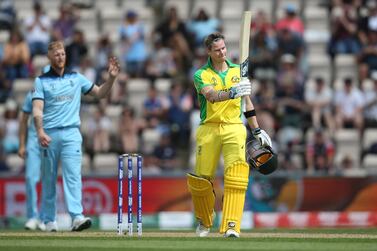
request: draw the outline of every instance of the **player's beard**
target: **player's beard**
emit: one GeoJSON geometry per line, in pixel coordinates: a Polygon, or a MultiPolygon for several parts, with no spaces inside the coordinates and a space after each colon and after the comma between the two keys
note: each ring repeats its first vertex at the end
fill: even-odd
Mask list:
{"type": "Polygon", "coordinates": [[[53,68],[55,68],[57,70],[63,70],[65,66],[65,60],[60,60],[58,61],[57,61],[54,63],[53,68]]]}

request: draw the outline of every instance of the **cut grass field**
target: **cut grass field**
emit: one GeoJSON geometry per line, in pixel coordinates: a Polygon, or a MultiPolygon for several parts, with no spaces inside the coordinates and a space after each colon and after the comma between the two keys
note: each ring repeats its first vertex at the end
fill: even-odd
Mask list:
{"type": "Polygon", "coordinates": [[[55,250],[73,251],[74,250],[84,251],[88,250],[92,251],[109,250],[146,250],[151,251],[164,250],[192,250],[196,251],[207,250],[251,250],[282,251],[318,251],[322,250],[331,251],[373,251],[377,250],[377,228],[371,229],[310,229],[288,230],[262,230],[258,229],[248,232],[243,232],[241,238],[237,239],[222,238],[221,235],[213,233],[209,238],[197,238],[192,232],[158,231],[146,231],[141,238],[137,237],[118,236],[115,232],[91,231],[77,233],[67,232],[50,233],[19,231],[10,231],[0,230],[0,251],[29,250],[36,250],[40,251],[55,250]]]}

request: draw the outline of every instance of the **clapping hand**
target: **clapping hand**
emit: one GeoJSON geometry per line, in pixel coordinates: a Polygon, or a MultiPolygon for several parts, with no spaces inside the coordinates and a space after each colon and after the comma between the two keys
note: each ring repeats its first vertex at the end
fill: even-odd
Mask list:
{"type": "Polygon", "coordinates": [[[116,57],[112,57],[110,58],[109,59],[109,64],[108,71],[110,75],[110,77],[114,78],[119,74],[120,70],[120,65],[116,57]]]}

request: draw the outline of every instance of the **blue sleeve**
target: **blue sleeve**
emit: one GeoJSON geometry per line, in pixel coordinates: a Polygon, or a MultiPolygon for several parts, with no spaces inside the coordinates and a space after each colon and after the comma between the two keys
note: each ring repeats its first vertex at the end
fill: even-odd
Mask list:
{"type": "Polygon", "coordinates": [[[28,114],[31,114],[32,112],[32,99],[31,95],[32,96],[31,92],[30,93],[29,91],[25,97],[24,102],[22,107],[22,111],[28,114]]]}
{"type": "Polygon", "coordinates": [[[32,91],[32,100],[36,99],[40,99],[44,100],[45,96],[44,98],[44,90],[42,82],[40,79],[41,78],[36,78],[34,84],[34,89],[32,91]]]}
{"type": "Polygon", "coordinates": [[[78,72],[78,77],[81,87],[81,92],[86,95],[87,94],[91,91],[94,86],[95,85],[86,78],[86,77],[79,73],[78,72]]]}

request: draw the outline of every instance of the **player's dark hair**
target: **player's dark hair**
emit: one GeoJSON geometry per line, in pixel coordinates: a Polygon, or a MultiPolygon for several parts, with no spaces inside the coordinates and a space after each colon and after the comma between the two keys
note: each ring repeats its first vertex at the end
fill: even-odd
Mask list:
{"type": "Polygon", "coordinates": [[[219,32],[214,32],[216,33],[212,33],[207,36],[204,41],[204,44],[206,48],[211,49],[213,42],[216,42],[220,40],[224,40],[225,39],[224,35],[219,32]]]}

